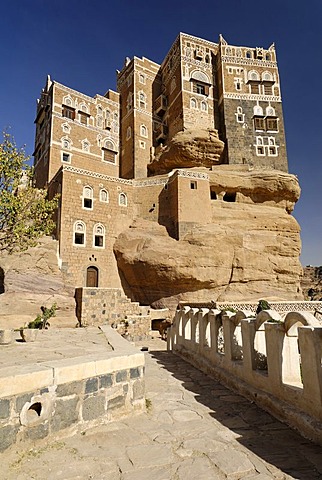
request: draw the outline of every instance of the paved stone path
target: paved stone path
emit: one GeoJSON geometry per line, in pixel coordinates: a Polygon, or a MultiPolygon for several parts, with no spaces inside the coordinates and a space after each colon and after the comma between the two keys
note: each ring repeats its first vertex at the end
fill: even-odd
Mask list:
{"type": "Polygon", "coordinates": [[[249,480],[290,479],[309,480],[322,479],[322,461],[321,448],[307,441],[263,411],[240,396],[235,394],[171,353],[164,351],[165,344],[158,339],[148,343],[150,351],[146,355],[146,379],[147,413],[99,427],[67,439],[24,451],[7,453],[0,456],[0,480],[81,480],[85,479],[104,480],[249,480]]]}

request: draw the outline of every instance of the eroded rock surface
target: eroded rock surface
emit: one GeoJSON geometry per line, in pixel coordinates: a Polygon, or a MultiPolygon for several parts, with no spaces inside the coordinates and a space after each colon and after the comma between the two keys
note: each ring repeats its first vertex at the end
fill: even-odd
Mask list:
{"type": "Polygon", "coordinates": [[[57,242],[49,237],[44,237],[38,246],[23,252],[11,255],[3,254],[0,259],[0,266],[1,276],[0,285],[2,293],[0,295],[0,326],[10,325],[11,327],[18,328],[26,322],[33,320],[40,312],[40,305],[50,307],[54,302],[58,306],[56,317],[52,320],[52,324],[75,326],[77,322],[75,314],[74,287],[65,284],[60,270],[58,266],[57,251],[57,242]]]}
{"type": "Polygon", "coordinates": [[[119,268],[125,281],[126,294],[145,304],[155,304],[173,307],[179,300],[200,301],[244,301],[262,298],[281,300],[302,299],[299,280],[302,269],[299,261],[300,245],[299,226],[294,218],[279,208],[262,205],[230,204],[219,201],[213,213],[214,223],[195,227],[179,241],[169,237],[165,228],[154,222],[136,220],[131,227],[120,235],[115,243],[114,248],[119,268]]]}
{"type": "Polygon", "coordinates": [[[151,175],[167,173],[175,168],[182,168],[205,167],[210,168],[221,163],[221,157],[224,147],[224,143],[219,139],[217,130],[205,129],[196,129],[192,130],[186,130],[178,133],[171,139],[167,145],[155,158],[147,167],[151,175]]]}

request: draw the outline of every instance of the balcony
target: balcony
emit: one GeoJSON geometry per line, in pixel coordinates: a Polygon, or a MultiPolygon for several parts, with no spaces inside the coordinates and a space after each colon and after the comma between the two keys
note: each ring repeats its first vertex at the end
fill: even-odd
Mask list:
{"type": "Polygon", "coordinates": [[[167,138],[168,133],[168,129],[167,125],[162,124],[158,126],[155,132],[156,141],[161,142],[167,138]]]}
{"type": "Polygon", "coordinates": [[[155,108],[154,110],[157,115],[162,116],[163,116],[167,108],[167,98],[165,95],[161,94],[155,101],[155,108]]]}

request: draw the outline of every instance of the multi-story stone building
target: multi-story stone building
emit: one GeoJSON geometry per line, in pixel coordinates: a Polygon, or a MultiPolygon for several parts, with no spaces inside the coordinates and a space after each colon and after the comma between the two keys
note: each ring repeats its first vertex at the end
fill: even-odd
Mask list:
{"type": "Polygon", "coordinates": [[[231,46],[220,36],[219,42],[215,43],[180,33],[161,65],[145,58],[126,59],[124,66],[117,76],[117,92],[109,90],[106,94],[91,97],[48,79],[38,102],[34,159],[36,187],[49,187],[50,195],[60,193],[56,235],[59,241],[59,257],[62,269],[74,286],[93,286],[121,288],[121,281],[113,251],[114,239],[138,217],[154,220],[166,226],[170,235],[178,239],[192,226],[200,222],[201,209],[204,223],[211,223],[211,201],[215,198],[206,171],[181,169],[160,175],[150,176],[148,167],[160,150],[164,148],[178,132],[197,128],[217,130],[225,146],[220,159],[221,164],[280,170],[287,172],[287,161],[279,77],[274,44],[267,49],[231,46]]]}

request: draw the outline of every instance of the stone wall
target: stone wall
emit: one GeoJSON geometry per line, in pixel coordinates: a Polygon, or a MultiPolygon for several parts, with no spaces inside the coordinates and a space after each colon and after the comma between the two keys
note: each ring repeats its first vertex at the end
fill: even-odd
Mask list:
{"type": "Polygon", "coordinates": [[[322,444],[322,370],[321,366],[322,340],[322,324],[309,312],[290,312],[283,316],[274,310],[261,311],[258,315],[240,311],[235,314],[228,311],[224,314],[219,310],[186,305],[176,312],[174,323],[168,334],[168,347],[199,368],[216,377],[230,388],[234,389],[294,428],[307,437],[322,444]]]}
{"type": "Polygon", "coordinates": [[[34,442],[48,437],[59,438],[73,434],[78,430],[84,431],[88,428],[131,414],[144,411],[145,407],[144,372],[144,354],[139,352],[109,327],[102,327],[103,332],[112,346],[114,351],[96,357],[92,355],[62,360],[49,361],[44,364],[30,365],[22,365],[20,369],[14,368],[0,370],[0,452],[19,442],[34,442]]]}

